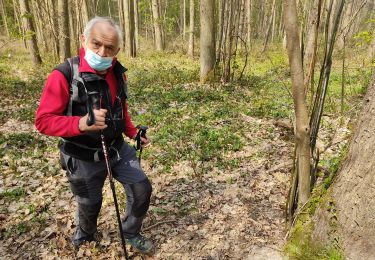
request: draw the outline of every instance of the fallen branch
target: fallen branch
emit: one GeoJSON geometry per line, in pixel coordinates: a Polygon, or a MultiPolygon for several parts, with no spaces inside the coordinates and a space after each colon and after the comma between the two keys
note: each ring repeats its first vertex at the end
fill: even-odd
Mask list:
{"type": "Polygon", "coordinates": [[[268,174],[276,171],[280,169],[281,168],[290,168],[288,167],[292,166],[293,162],[284,162],[282,163],[281,163],[277,165],[266,171],[266,174],[268,174]]]}
{"type": "Polygon", "coordinates": [[[168,220],[164,221],[158,222],[150,226],[143,228],[143,231],[147,231],[157,226],[168,223],[176,222],[176,220],[168,220]]]}

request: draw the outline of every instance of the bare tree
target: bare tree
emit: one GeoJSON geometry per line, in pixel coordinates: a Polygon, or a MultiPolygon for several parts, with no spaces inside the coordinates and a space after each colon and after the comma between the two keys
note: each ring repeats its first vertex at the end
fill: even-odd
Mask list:
{"type": "Polygon", "coordinates": [[[40,55],[39,50],[37,43],[36,36],[34,28],[35,27],[33,22],[31,12],[30,14],[29,0],[19,0],[20,5],[20,9],[22,20],[24,31],[25,37],[27,41],[27,45],[31,55],[34,64],[37,65],[41,64],[42,62],[40,55]]]}
{"type": "MultiPolygon", "coordinates": [[[[125,30],[124,21],[124,9],[123,0],[118,0],[118,10],[119,24],[122,32],[126,31],[125,30]]],[[[121,47],[125,48],[125,33],[123,33],[123,37],[122,42],[123,45],[121,47]]]]}
{"type": "Polygon", "coordinates": [[[200,58],[200,79],[202,83],[207,81],[212,78],[214,73],[215,59],[215,21],[214,17],[215,11],[215,0],[201,0],[200,5],[200,58]]]}
{"type": "MultiPolygon", "coordinates": [[[[304,57],[303,62],[304,60],[305,76],[305,82],[304,82],[306,90],[307,90],[311,80],[313,79],[314,72],[316,60],[317,43],[318,37],[318,32],[320,21],[322,2],[322,0],[314,0],[311,6],[308,22],[306,40],[306,45],[304,57]]],[[[312,80],[312,86],[314,85],[312,80]]],[[[311,87],[312,91],[314,89],[311,87]]]]}
{"type": "Polygon", "coordinates": [[[163,38],[163,30],[161,24],[160,5],[159,1],[157,0],[152,0],[152,5],[153,21],[154,25],[155,41],[155,46],[157,51],[161,51],[164,49],[163,38]]]}
{"type": "Polygon", "coordinates": [[[247,32],[247,43],[250,47],[251,37],[251,32],[252,34],[251,27],[251,20],[252,4],[252,0],[245,0],[246,2],[246,14],[247,32]]]}
{"type": "Polygon", "coordinates": [[[3,23],[7,37],[10,37],[10,35],[8,27],[7,18],[4,3],[3,5],[3,0],[0,0],[0,7],[1,15],[3,23]]]}
{"type": "Polygon", "coordinates": [[[123,8],[124,6],[124,14],[125,34],[125,42],[126,40],[125,47],[125,52],[127,57],[135,57],[136,55],[135,37],[134,32],[135,23],[134,22],[134,4],[133,0],[124,0],[123,3],[124,3],[123,8]]]}
{"type": "Polygon", "coordinates": [[[134,3],[134,27],[135,45],[135,49],[138,50],[139,48],[139,15],[138,0],[135,0],[134,3]]]}
{"type": "Polygon", "coordinates": [[[190,17],[189,27],[189,38],[188,51],[188,55],[192,57],[194,56],[194,27],[195,11],[194,0],[190,0],[190,9],[189,13],[190,17]]]}
{"type": "Polygon", "coordinates": [[[81,14],[83,26],[85,26],[90,19],[90,15],[88,7],[87,0],[77,0],[77,3],[81,4],[81,14]]]}
{"type": "MultiPolygon", "coordinates": [[[[295,159],[296,165],[293,179],[298,182],[298,205],[301,206],[306,203],[310,195],[310,131],[308,114],[304,84],[304,78],[302,61],[299,40],[299,34],[298,29],[299,27],[297,15],[296,0],[284,0],[284,21],[286,33],[288,54],[291,74],[293,97],[296,121],[295,142],[295,148],[296,154],[295,159]]],[[[289,201],[289,207],[295,202],[293,197],[293,201],[289,201]]]]}
{"type": "Polygon", "coordinates": [[[70,43],[69,34],[70,36],[69,27],[69,21],[68,4],[68,0],[58,0],[58,8],[59,24],[60,30],[59,35],[60,45],[59,43],[60,49],[60,54],[59,52],[60,61],[62,62],[67,58],[71,56],[70,43]]]}

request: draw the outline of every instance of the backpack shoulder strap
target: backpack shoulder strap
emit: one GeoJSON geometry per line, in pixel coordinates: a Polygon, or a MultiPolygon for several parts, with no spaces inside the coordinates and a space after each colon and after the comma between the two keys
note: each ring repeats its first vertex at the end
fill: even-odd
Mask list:
{"type": "Polygon", "coordinates": [[[80,61],[79,56],[77,56],[72,58],[68,58],[65,62],[57,66],[57,67],[54,69],[59,71],[63,74],[69,85],[70,100],[66,112],[67,110],[66,115],[72,115],[72,111],[73,101],[79,99],[78,90],[78,82],[80,82],[79,67],[80,61]]]}

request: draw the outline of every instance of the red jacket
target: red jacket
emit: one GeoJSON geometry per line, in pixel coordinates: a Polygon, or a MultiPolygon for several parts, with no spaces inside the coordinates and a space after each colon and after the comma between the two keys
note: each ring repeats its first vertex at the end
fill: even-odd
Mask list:
{"type": "MultiPolygon", "coordinates": [[[[45,84],[39,107],[36,113],[35,124],[37,130],[43,134],[51,136],[70,137],[77,136],[82,134],[78,127],[80,116],[66,116],[64,113],[69,103],[70,98],[69,89],[69,83],[61,72],[55,69],[49,76],[45,84]]],[[[117,81],[112,68],[117,61],[115,58],[112,65],[109,69],[105,78],[109,86],[113,104],[117,93],[117,81]]],[[[137,130],[134,126],[128,113],[128,105],[127,102],[124,108],[125,122],[125,129],[124,134],[130,138],[135,137],[137,130]]],[[[80,61],[79,72],[88,72],[97,73],[89,65],[84,58],[85,52],[83,48],[80,49],[80,61]]],[[[124,78],[126,79],[125,73],[124,78]]]]}

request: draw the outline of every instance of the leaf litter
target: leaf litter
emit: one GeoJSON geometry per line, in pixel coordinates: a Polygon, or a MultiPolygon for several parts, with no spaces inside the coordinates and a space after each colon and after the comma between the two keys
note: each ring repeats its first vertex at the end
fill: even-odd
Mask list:
{"type": "MultiPolygon", "coordinates": [[[[246,132],[247,145],[240,150],[226,154],[226,158],[239,158],[240,164],[230,171],[213,166],[197,179],[189,161],[179,161],[174,164],[170,173],[162,173],[159,168],[151,166],[147,160],[143,160],[143,167],[153,183],[153,192],[150,208],[144,222],[144,235],[152,239],[156,247],[155,254],[151,256],[142,256],[128,247],[129,256],[133,259],[282,259],[282,248],[285,231],[284,211],[292,162],[291,153],[293,146],[290,129],[276,124],[274,120],[254,118],[246,116],[245,120],[254,126],[246,132]],[[272,128],[272,132],[265,130],[272,128]]],[[[36,142],[17,152],[15,147],[4,146],[1,159],[1,183],[0,214],[1,234],[0,257],[6,259],[123,259],[122,251],[110,188],[106,181],[103,192],[103,206],[98,221],[100,241],[98,245],[86,244],[75,250],[69,241],[75,229],[74,219],[76,206],[63,170],[60,169],[58,152],[56,139],[40,135],[34,129],[31,123],[18,122],[11,118],[0,129],[3,136],[28,132],[36,142]],[[47,148],[35,144],[40,142],[44,143],[47,148]]],[[[321,143],[329,145],[332,139],[340,139],[334,145],[338,146],[347,139],[347,128],[339,132],[323,131],[321,143]]],[[[117,184],[117,192],[123,211],[125,198],[121,186],[117,184]]]]}

